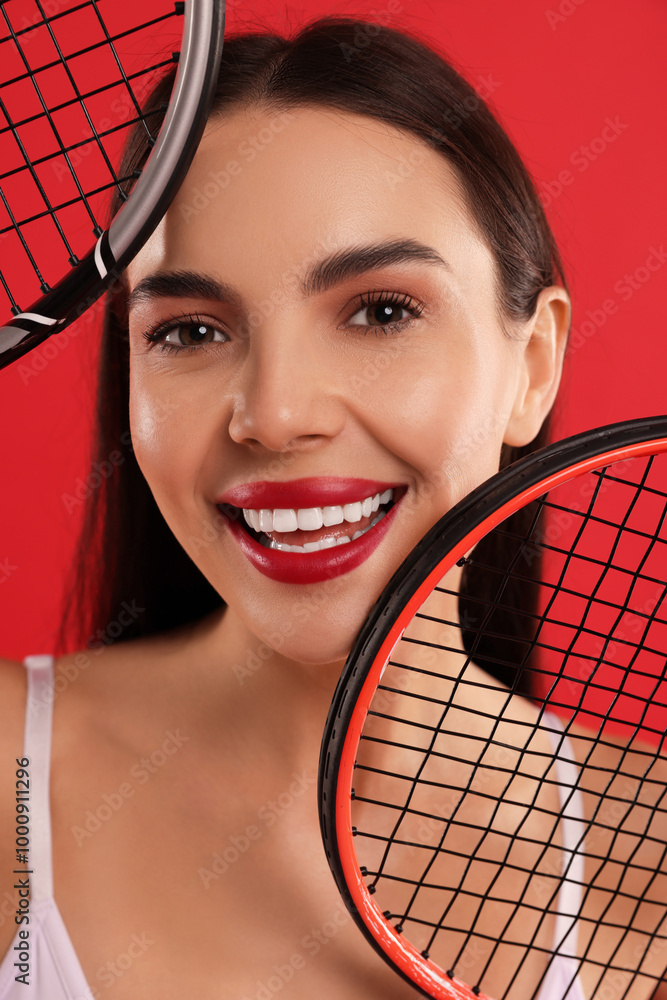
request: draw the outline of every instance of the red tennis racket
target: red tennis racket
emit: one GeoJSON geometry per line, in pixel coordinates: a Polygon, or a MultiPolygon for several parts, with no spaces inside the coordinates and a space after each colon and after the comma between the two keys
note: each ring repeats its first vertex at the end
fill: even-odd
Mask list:
{"type": "Polygon", "coordinates": [[[322,834],[328,858],[341,894],[366,937],[396,971],[428,997],[463,1000],[484,996],[499,1000],[626,1000],[651,1000],[667,966],[667,762],[662,754],[667,726],[667,416],[614,425],[558,442],[500,472],[459,503],[431,529],[389,582],[355,643],[334,696],[322,744],[319,784],[322,834]],[[509,610],[516,627],[510,635],[498,625],[509,610]],[[492,665],[506,673],[507,685],[491,676],[492,665]]]}

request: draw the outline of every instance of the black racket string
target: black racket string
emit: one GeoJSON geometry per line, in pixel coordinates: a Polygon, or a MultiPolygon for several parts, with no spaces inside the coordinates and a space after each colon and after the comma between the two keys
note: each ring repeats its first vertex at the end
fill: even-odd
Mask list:
{"type": "MultiPolygon", "coordinates": [[[[657,977],[641,969],[652,949],[667,946],[667,935],[659,930],[667,915],[667,904],[650,899],[650,891],[660,877],[667,847],[649,832],[656,815],[667,814],[664,787],[649,775],[665,743],[665,724],[650,723],[648,712],[667,708],[664,689],[667,643],[652,640],[652,633],[667,627],[663,609],[667,585],[654,566],[665,565],[667,492],[650,482],[655,456],[625,463],[641,473],[633,480],[613,466],[586,474],[588,503],[574,505],[558,501],[558,488],[534,501],[529,531],[521,536],[507,530],[505,521],[495,529],[517,543],[514,556],[499,580],[493,600],[480,604],[480,619],[462,622],[467,637],[464,661],[446,700],[408,690],[400,683],[379,683],[377,698],[431,700],[443,711],[432,726],[371,705],[369,716],[430,732],[427,746],[388,740],[362,732],[362,741],[416,753],[421,762],[411,775],[357,761],[356,768],[407,783],[407,793],[399,802],[385,802],[353,792],[354,801],[394,812],[389,834],[362,827],[354,817],[355,836],[386,843],[377,867],[361,867],[370,891],[376,893],[383,882],[404,881],[413,891],[402,912],[384,912],[400,934],[410,921],[431,931],[421,954],[428,958],[440,932],[462,933],[448,917],[459,894],[478,899],[476,912],[446,970],[452,975],[472,939],[488,941],[489,951],[474,990],[479,991],[502,945],[514,944],[524,952],[504,993],[511,988],[531,951],[559,949],[562,939],[546,949],[535,940],[569,874],[577,854],[585,854],[595,873],[581,887],[580,913],[606,867],[617,839],[627,834],[622,825],[641,798],[643,830],[631,832],[637,842],[622,862],[614,860],[615,890],[599,889],[608,898],[593,923],[587,918],[590,938],[577,963],[599,966],[598,987],[607,972],[628,973],[618,955],[631,934],[638,935],[633,923],[645,903],[658,912],[652,929],[641,930],[636,974],[630,975],[622,995],[626,996],[638,976],[657,977]],[[513,801],[509,790],[526,756],[544,754],[525,745],[512,768],[493,767],[508,778],[500,795],[473,788],[489,748],[510,749],[496,734],[505,713],[487,714],[479,705],[468,710],[493,725],[489,737],[479,738],[481,752],[474,765],[469,758],[443,754],[434,748],[437,737],[459,737],[459,729],[446,729],[446,715],[459,685],[471,684],[464,676],[482,638],[504,638],[490,623],[498,610],[522,614],[531,625],[532,638],[516,640],[525,647],[520,657],[498,659],[499,666],[527,673],[547,687],[543,694],[532,698],[539,707],[537,726],[552,733],[558,744],[557,755],[578,711],[599,727],[589,735],[590,748],[578,772],[582,775],[600,746],[618,750],[618,743],[604,737],[603,724],[611,721],[622,725],[627,746],[596,792],[597,802],[577,844],[561,851],[566,859],[529,941],[512,941],[507,931],[522,907],[538,909],[525,898],[529,879],[515,901],[492,895],[502,869],[532,876],[553,844],[561,818],[579,786],[573,786],[557,811],[536,803],[541,787],[561,784],[547,773],[537,781],[532,801],[513,801]],[[490,829],[501,803],[520,806],[524,815],[508,839],[503,863],[483,892],[476,893],[464,883],[484,845],[485,831],[470,827],[470,836],[482,833],[472,849],[458,854],[463,866],[458,881],[446,887],[452,896],[436,923],[411,912],[422,889],[444,888],[427,880],[438,855],[458,856],[444,841],[452,825],[470,826],[456,816],[470,791],[495,803],[488,825],[490,829]],[[447,819],[411,806],[416,788],[429,782],[422,774],[426,761],[437,758],[471,767],[466,784],[438,783],[438,787],[459,797],[447,819]],[[529,611],[503,602],[508,582],[535,581],[520,565],[528,553],[528,567],[537,559],[551,560],[551,578],[540,577],[543,608],[529,611]],[[535,810],[554,823],[531,870],[510,860],[517,844],[531,839],[521,833],[523,825],[535,810]],[[417,879],[385,871],[394,846],[421,850],[426,860],[417,879]],[[410,814],[441,825],[442,833],[429,844],[399,837],[402,821],[410,814]],[[510,907],[500,934],[491,935],[476,925],[485,903],[496,898],[510,907]],[[549,537],[548,515],[566,520],[569,545],[549,537]],[[658,865],[646,866],[637,855],[649,840],[662,846],[658,865]],[[627,925],[613,920],[613,905],[621,898],[635,904],[627,925]],[[619,938],[603,960],[594,956],[599,931],[619,938]],[[571,716],[561,732],[550,727],[543,713],[560,709],[571,716]],[[647,757],[643,773],[623,768],[628,754],[647,757]],[[619,492],[625,492],[619,518],[604,509],[619,492]],[[579,606],[575,624],[558,607],[564,600],[579,606]],[[658,744],[655,751],[635,746],[636,738],[649,736],[658,744]],[[635,790],[630,796],[614,792],[616,782],[626,780],[635,790]],[[596,676],[605,668],[616,673],[616,687],[596,676]],[[610,841],[606,851],[589,848],[605,833],[610,841]],[[611,696],[602,711],[592,704],[590,696],[611,696]],[[626,883],[642,875],[642,892],[632,892],[626,883]],[[603,807],[619,806],[612,823],[601,814],[603,807]],[[604,590],[612,576],[615,591],[623,583],[621,598],[604,590]],[[548,629],[566,632],[568,641],[555,642],[548,629]],[[544,658],[560,657],[559,669],[539,663],[544,658]],[[589,574],[585,588],[576,580],[584,566],[589,574]],[[594,619],[601,609],[607,617],[604,629],[594,619]],[[648,603],[638,590],[650,586],[653,595],[648,603]],[[595,545],[587,551],[587,531],[595,533],[595,545]],[[600,556],[600,532],[605,533],[606,555],[600,556]],[[646,687],[640,694],[631,685],[640,678],[646,687]],[[636,706],[634,721],[627,722],[628,705],[636,706]],[[563,700],[562,683],[573,697],[563,700]],[[631,565],[626,539],[633,543],[631,565]],[[654,670],[641,665],[650,656],[654,670]],[[571,662],[580,669],[567,674],[571,662]],[[593,652],[589,647],[591,640],[600,646],[593,652]],[[645,501],[652,500],[651,519],[645,501]]],[[[399,671],[438,679],[440,674],[391,657],[388,665],[399,671]]],[[[400,643],[439,648],[462,656],[460,648],[404,635],[400,643]]],[[[417,612],[414,617],[458,629],[460,623],[417,612]]],[[[477,692],[497,691],[497,685],[471,682],[477,692]]],[[[481,562],[475,568],[498,576],[498,567],[481,562]]],[[[457,598],[456,591],[438,586],[433,590],[457,598]]],[[[504,702],[507,708],[514,694],[510,689],[504,702]]],[[[477,548],[465,563],[475,564],[477,548]]]]}
{"type": "MultiPolygon", "coordinates": [[[[575,629],[573,638],[565,653],[565,657],[563,661],[564,665],[572,653],[577,637],[585,631],[605,640],[604,651],[611,640],[609,635],[605,636],[597,630],[586,629],[585,622],[596,598],[596,593],[604,579],[605,574],[613,567],[613,558],[622,535],[623,530],[627,528],[627,522],[642,491],[646,486],[646,480],[652,464],[652,458],[646,464],[640,483],[637,485],[616,477],[609,477],[609,479],[635,488],[635,496],[633,500],[628,506],[624,518],[618,525],[605,518],[599,518],[593,512],[595,502],[605,477],[605,470],[597,475],[598,481],[595,491],[592,496],[590,507],[584,519],[582,516],[582,522],[573,546],[570,550],[560,549],[554,546],[544,545],[544,547],[565,557],[565,560],[561,577],[558,582],[553,588],[553,596],[547,607],[546,611],[539,617],[538,631],[547,619],[553,599],[558,592],[564,589],[562,583],[563,578],[576,550],[576,545],[588,521],[600,523],[616,530],[616,536],[610,555],[606,561],[588,557],[590,561],[603,568],[602,572],[590,596],[574,591],[569,592],[574,595],[586,599],[586,609],[580,625],[575,629]]],[[[639,579],[647,580],[652,583],[661,583],[656,578],[643,575],[641,569],[658,540],[658,533],[662,528],[667,508],[663,506],[655,534],[650,534],[637,529],[629,529],[631,533],[648,541],[648,546],[635,573],[625,570],[632,579],[623,604],[620,608],[617,619],[612,628],[612,634],[621,617],[627,610],[633,588],[639,579]]],[[[599,925],[604,924],[607,929],[612,927],[625,931],[622,936],[611,959],[613,961],[625,937],[629,932],[629,926],[615,925],[610,921],[604,921],[612,902],[613,896],[599,918],[599,925]]],[[[648,696],[641,699],[644,707],[639,723],[636,727],[624,755],[628,752],[633,739],[639,732],[651,699],[655,694],[660,684],[659,679],[648,696]]],[[[630,773],[626,774],[619,766],[612,774],[608,784],[604,789],[604,794],[607,802],[612,801],[625,802],[609,794],[609,788],[614,779],[621,776],[631,777],[630,773]]],[[[540,506],[563,512],[570,510],[562,505],[548,502],[543,500],[540,506]]],[[[647,648],[642,645],[641,641],[635,648],[635,653],[626,669],[634,669],[635,661],[640,649],[647,648]]],[[[591,824],[596,822],[603,800],[602,794],[592,815],[591,824]]],[[[592,882],[585,886],[581,907],[583,907],[592,887],[592,882]]],[[[653,614],[647,616],[646,633],[652,621],[662,621],[653,614]]],[[[574,847],[575,852],[584,849],[584,835],[574,847]]],[[[615,827],[609,850],[614,846],[615,839],[619,834],[619,828],[615,827]]],[[[581,958],[582,963],[587,959],[593,938],[581,958]]],[[[625,863],[624,870],[628,870],[634,856],[634,851],[625,863]]],[[[563,873],[565,879],[572,864],[573,856],[568,863],[563,873]]],[[[660,606],[665,594],[665,586],[661,584],[662,592],[659,603],[656,604],[656,608],[660,606]]],[[[583,763],[583,767],[588,763],[593,750],[593,745],[583,763]]],[[[634,912],[631,916],[631,921],[635,917],[641,900],[637,900],[634,912]]],[[[618,890],[617,895],[625,895],[634,900],[635,896],[618,890]]],[[[564,804],[564,809],[574,794],[573,788],[564,804]]],[[[591,684],[592,675],[585,683],[584,687],[587,691],[591,684]]],[[[495,948],[487,963],[486,970],[494,958],[495,948]]],[[[620,689],[611,703],[611,708],[620,696],[620,689]]],[[[549,700],[548,694],[540,714],[540,722],[543,714],[545,705],[549,700]]],[[[652,874],[652,880],[656,878],[657,873],[655,870],[645,869],[652,874]]],[[[613,967],[607,962],[602,971],[606,971],[613,967]]],[[[645,835],[651,820],[650,815],[643,834],[645,835]]],[[[519,971],[519,966],[509,986],[512,985],[519,971]]],[[[605,662],[603,654],[598,659],[599,664],[605,662]]],[[[656,759],[651,754],[650,768],[656,759]]],[[[576,977],[574,974],[567,988],[569,988],[576,977]]],[[[599,861],[605,862],[606,857],[598,856],[599,861]]],[[[561,941],[555,942],[557,949],[563,942],[561,941]]],[[[635,870],[642,867],[638,865],[632,865],[635,870]]],[[[600,719],[605,719],[607,715],[599,715],[600,719]]],[[[650,946],[650,940],[645,947],[647,951],[650,946]]],[[[658,491],[652,491],[661,495],[664,500],[664,495],[658,491]]],[[[665,733],[659,732],[662,741],[665,733]]],[[[534,947],[534,941],[529,942],[529,946],[534,947]]],[[[609,606],[613,606],[611,602],[603,602],[609,606]]],[[[599,745],[603,741],[599,739],[595,742],[599,745]]],[[[536,637],[535,646],[540,645],[536,637]]],[[[657,809],[657,803],[653,808],[654,813],[657,809]]],[[[666,853],[664,848],[661,861],[666,853]]],[[[551,701],[552,707],[558,703],[551,701]]],[[[646,779],[647,771],[642,778],[646,779]]],[[[664,790],[660,798],[664,798],[664,790]]],[[[596,987],[601,983],[601,977],[596,987]]],[[[650,675],[654,682],[655,677],[650,675]]],[[[503,938],[502,932],[499,941],[503,938]]],[[[562,626],[564,622],[558,622],[562,626]]],[[[554,651],[552,646],[550,652],[554,651]]],[[[589,852],[588,857],[592,857],[589,852]]],[[[519,903],[523,901],[521,897],[519,903]]]]}
{"type": "MultiPolygon", "coordinates": [[[[33,0],[37,13],[28,19],[23,13],[23,27],[17,26],[12,15],[16,0],[2,0],[0,7],[0,64],[20,70],[0,81],[0,145],[5,163],[13,164],[0,172],[0,220],[0,240],[14,234],[10,249],[5,243],[0,278],[12,314],[17,315],[39,292],[46,294],[68,267],[75,267],[103,230],[110,192],[115,189],[123,202],[127,197],[124,187],[136,177],[120,177],[114,164],[118,151],[118,135],[142,122],[151,146],[156,140],[148,121],[155,110],[142,112],[142,91],[161,71],[166,72],[179,56],[174,52],[155,58],[155,37],[151,37],[152,60],[131,72],[125,69],[120,44],[173,20],[180,25],[184,8],[183,3],[164,3],[165,12],[111,33],[100,8],[111,0],[83,0],[66,9],[48,14],[41,0],[33,0]],[[102,55],[110,56],[116,69],[111,79],[83,88],[76,76],[77,61],[93,54],[100,64],[102,55]],[[106,128],[94,124],[103,115],[88,106],[108,94],[119,100],[122,94],[129,110],[117,123],[105,112],[106,128]],[[48,74],[59,69],[65,73],[67,97],[49,101],[48,74]],[[79,111],[85,123],[83,139],[60,134],[72,131],[70,123],[61,124],[60,115],[79,111]],[[94,150],[99,154],[93,179],[84,177],[77,158],[84,166],[94,150]],[[89,35],[93,24],[96,38],[83,45],[75,43],[79,27],[89,35]],[[21,114],[26,101],[26,85],[39,109],[21,114]],[[68,214],[78,207],[86,213],[90,225],[82,233],[81,218],[68,214]],[[16,253],[22,258],[10,264],[14,274],[19,274],[18,285],[8,273],[10,261],[16,253]],[[60,172],[56,189],[45,168],[60,172]],[[34,274],[36,286],[27,288],[25,273],[34,274]],[[50,234],[34,226],[50,219],[50,234]],[[70,179],[70,192],[62,194],[62,178],[70,179]],[[39,125],[46,127],[46,135],[34,131],[39,125]],[[60,273],[46,273],[60,266],[60,273]]],[[[79,137],[83,132],[77,115],[79,137]]]]}
{"type": "Polygon", "coordinates": [[[562,508],[561,507],[561,509],[562,509],[562,508]]]}

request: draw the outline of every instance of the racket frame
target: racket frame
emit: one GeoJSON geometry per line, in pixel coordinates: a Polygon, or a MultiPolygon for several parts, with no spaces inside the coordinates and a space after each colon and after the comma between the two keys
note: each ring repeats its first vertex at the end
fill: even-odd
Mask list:
{"type": "Polygon", "coordinates": [[[357,924],[378,953],[407,981],[425,995],[440,1000],[489,1000],[485,994],[450,976],[407,941],[386,918],[370,894],[355,854],[351,806],[356,755],[364,723],[374,694],[394,650],[414,616],[436,584],[484,536],[513,513],[563,483],[612,463],[667,451],[667,416],[619,422],[569,437],[539,450],[491,477],[455,505],[426,534],[394,574],[373,607],[350,652],[335,691],[325,727],[321,747],[318,780],[321,831],[326,854],[338,889],[357,924]]]}

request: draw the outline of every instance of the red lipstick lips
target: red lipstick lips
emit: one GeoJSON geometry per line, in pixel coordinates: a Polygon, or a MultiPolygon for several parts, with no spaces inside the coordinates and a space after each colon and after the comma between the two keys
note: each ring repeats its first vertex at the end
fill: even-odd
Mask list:
{"type": "Polygon", "coordinates": [[[355,502],[390,488],[396,488],[404,484],[387,483],[365,479],[322,477],[313,477],[282,482],[268,481],[260,481],[239,485],[228,490],[215,503],[220,504],[229,504],[237,507],[261,509],[323,507],[355,502]]]}
{"type": "Polygon", "coordinates": [[[358,478],[313,477],[285,482],[261,481],[239,485],[226,491],[216,502],[242,552],[257,569],[269,578],[283,583],[304,584],[323,582],[348,572],[363,563],[377,547],[393,522],[396,510],[405,491],[405,484],[383,482],[358,478]],[[226,507],[279,509],[336,506],[359,501],[388,489],[400,490],[400,497],[394,497],[394,504],[379,522],[354,541],[313,552],[287,552],[266,547],[256,540],[243,526],[242,517],[235,517],[226,507]]]}

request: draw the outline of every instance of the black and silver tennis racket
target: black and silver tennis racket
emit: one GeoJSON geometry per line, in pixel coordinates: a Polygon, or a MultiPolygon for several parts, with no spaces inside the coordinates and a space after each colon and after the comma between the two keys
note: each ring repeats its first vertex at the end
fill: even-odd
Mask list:
{"type": "Polygon", "coordinates": [[[667,968],[667,761],[663,755],[667,716],[667,416],[612,425],[558,442],[498,473],[464,499],[429,531],[387,585],[354,645],[332,702],[322,745],[319,785],[322,832],[327,855],[340,891],[363,933],[397,972],[426,995],[449,1000],[484,996],[499,1000],[652,1000],[667,968]],[[499,625],[510,613],[514,634],[499,625]],[[492,677],[493,667],[504,673],[507,684],[492,677]]]}
{"type": "Polygon", "coordinates": [[[0,368],[6,366],[79,317],[108,287],[151,235],[176,192],[197,149],[218,76],[224,35],[225,0],[188,0],[184,3],[148,0],[134,4],[109,0],[0,0],[0,323],[0,368]],[[159,108],[161,127],[152,132],[151,109],[143,110],[140,96],[175,59],[179,62],[168,108],[159,108]],[[119,176],[117,163],[129,129],[144,127],[153,148],[145,164],[127,177],[119,176]],[[165,24],[180,42],[179,50],[156,58],[156,46],[165,24]],[[115,190],[125,203],[105,231],[109,195],[115,190]]]}

